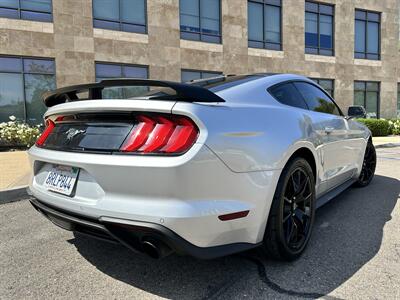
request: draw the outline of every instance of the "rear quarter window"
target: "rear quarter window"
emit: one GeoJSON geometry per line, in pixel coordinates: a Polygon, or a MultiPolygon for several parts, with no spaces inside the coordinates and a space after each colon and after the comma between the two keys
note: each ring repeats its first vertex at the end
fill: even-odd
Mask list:
{"type": "Polygon", "coordinates": [[[269,93],[277,100],[281,103],[290,106],[304,109],[308,109],[308,108],[302,96],[293,84],[294,83],[283,83],[285,84],[280,84],[272,87],[268,89],[269,93]]]}

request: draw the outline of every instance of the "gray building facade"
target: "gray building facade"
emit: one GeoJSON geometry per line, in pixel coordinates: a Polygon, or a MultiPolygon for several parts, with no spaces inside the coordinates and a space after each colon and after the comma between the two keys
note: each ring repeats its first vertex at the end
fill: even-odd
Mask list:
{"type": "Polygon", "coordinates": [[[348,106],[357,104],[366,106],[370,117],[393,118],[400,113],[399,88],[400,77],[399,46],[399,0],[393,0],[322,0],[318,1],[288,0],[55,0],[0,1],[0,121],[6,121],[11,113],[30,123],[40,123],[40,115],[45,109],[39,99],[41,92],[47,89],[88,82],[110,77],[140,77],[178,81],[205,77],[220,73],[229,74],[260,73],[296,73],[310,77],[320,82],[334,97],[345,113],[348,106]]]}

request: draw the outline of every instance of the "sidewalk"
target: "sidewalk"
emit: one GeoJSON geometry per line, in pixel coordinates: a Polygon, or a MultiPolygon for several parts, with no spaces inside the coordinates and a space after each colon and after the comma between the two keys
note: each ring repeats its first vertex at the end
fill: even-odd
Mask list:
{"type": "Polygon", "coordinates": [[[11,152],[0,152],[0,191],[18,188],[27,186],[28,184],[30,173],[30,168],[28,159],[26,151],[15,151],[11,152]]]}
{"type": "Polygon", "coordinates": [[[373,137],[373,143],[375,146],[376,147],[381,148],[387,147],[400,146],[400,136],[387,136],[385,137],[373,137]]]}

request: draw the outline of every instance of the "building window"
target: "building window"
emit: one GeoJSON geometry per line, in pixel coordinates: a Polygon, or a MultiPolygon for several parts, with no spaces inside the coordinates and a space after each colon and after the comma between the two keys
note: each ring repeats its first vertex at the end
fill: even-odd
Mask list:
{"type": "Polygon", "coordinates": [[[0,0],[0,17],[31,20],[36,21],[52,22],[52,0],[0,0]]]}
{"type": "Polygon", "coordinates": [[[366,11],[360,10],[355,10],[355,58],[378,60],[380,59],[380,13],[366,11]]]}
{"type": "Polygon", "coordinates": [[[46,109],[41,97],[44,92],[50,90],[55,89],[56,85],[55,72],[55,65],[54,60],[48,59],[12,57],[8,57],[0,56],[0,122],[9,121],[9,116],[14,115],[20,121],[26,122],[34,125],[41,124],[43,119],[43,115],[46,109]]]}
{"type": "Polygon", "coordinates": [[[318,84],[333,98],[334,98],[334,80],[330,79],[323,79],[315,78],[311,78],[312,80],[318,84]]]}
{"type": "Polygon", "coordinates": [[[379,108],[380,86],[379,82],[361,81],[354,81],[354,105],[363,106],[366,110],[368,118],[379,118],[379,108]]]}
{"type": "MultiPolygon", "coordinates": [[[[144,66],[140,66],[124,64],[104,63],[96,63],[95,65],[96,81],[100,81],[104,79],[123,78],[135,78],[148,79],[148,68],[144,66]]],[[[102,98],[115,99],[125,99],[137,96],[148,90],[148,87],[142,86],[136,86],[134,87],[120,87],[104,88],[103,91],[102,98]]]]}
{"type": "Polygon", "coordinates": [[[192,80],[203,79],[217,76],[223,74],[220,72],[200,71],[194,70],[182,70],[181,73],[181,81],[184,82],[189,82],[192,80]]]}
{"type": "Polygon", "coordinates": [[[93,0],[93,21],[94,27],[99,28],[129,32],[146,33],[146,0],[93,0]]]}
{"type": "Polygon", "coordinates": [[[252,0],[248,2],[248,43],[249,47],[270,49],[277,50],[281,50],[281,0],[252,0]]]}
{"type": "Polygon", "coordinates": [[[221,43],[221,34],[220,11],[220,0],[180,0],[180,35],[182,39],[194,40],[215,43],[221,43]]]}
{"type": "Polygon", "coordinates": [[[322,4],[311,2],[305,2],[305,52],[311,54],[327,55],[330,56],[334,55],[334,41],[333,37],[334,11],[334,7],[331,5],[322,4]]]}

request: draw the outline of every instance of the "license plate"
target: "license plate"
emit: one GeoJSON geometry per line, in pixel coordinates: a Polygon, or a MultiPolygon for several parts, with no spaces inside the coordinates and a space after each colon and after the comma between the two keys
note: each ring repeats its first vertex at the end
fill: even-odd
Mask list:
{"type": "Polygon", "coordinates": [[[61,166],[57,165],[50,169],[44,182],[44,186],[49,190],[57,192],[66,195],[70,196],[73,190],[76,183],[77,177],[79,173],[79,168],[66,166],[61,166]]]}

